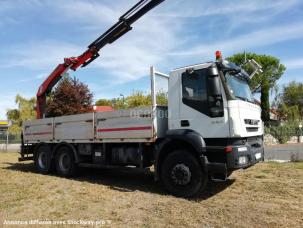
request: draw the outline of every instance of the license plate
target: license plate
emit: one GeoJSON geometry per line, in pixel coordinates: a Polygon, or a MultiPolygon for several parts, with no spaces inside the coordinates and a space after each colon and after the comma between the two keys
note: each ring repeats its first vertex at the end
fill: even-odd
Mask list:
{"type": "Polygon", "coordinates": [[[257,153],[256,152],[255,157],[257,160],[261,159],[262,156],[261,153],[257,153]]]}

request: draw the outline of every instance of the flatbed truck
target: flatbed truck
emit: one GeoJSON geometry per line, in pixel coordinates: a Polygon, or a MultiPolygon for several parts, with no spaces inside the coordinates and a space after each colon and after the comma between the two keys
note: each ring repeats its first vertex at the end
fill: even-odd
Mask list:
{"type": "Polygon", "coordinates": [[[154,166],[154,176],[156,181],[161,181],[166,189],[173,195],[185,197],[192,197],[202,191],[210,179],[218,179],[225,180],[234,170],[247,168],[263,160],[264,156],[263,139],[263,127],[260,107],[255,104],[249,85],[250,76],[240,67],[223,59],[220,52],[216,52],[216,61],[207,62],[179,68],[171,71],[169,75],[156,71],[154,67],[150,68],[152,105],[126,110],[119,110],[108,112],[98,112],[50,118],[44,118],[46,96],[67,69],[75,69],[80,66],[85,66],[98,57],[98,51],[107,43],[111,43],[123,34],[130,30],[130,24],[162,1],[141,1],[134,7],[120,18],[119,22],[93,43],[85,53],[76,58],[69,58],[55,69],[39,89],[37,96],[37,119],[23,122],[23,127],[21,153],[20,161],[33,160],[38,172],[45,174],[55,171],[59,176],[70,177],[76,174],[78,166],[109,167],[130,167],[140,169],[145,169],[154,166]],[[168,104],[164,106],[157,105],[157,93],[156,89],[157,77],[164,79],[167,83],[168,104]]]}
{"type": "Polygon", "coordinates": [[[263,159],[263,127],[260,115],[260,107],[253,102],[246,75],[241,69],[227,62],[216,61],[184,67],[171,71],[170,76],[157,72],[151,67],[151,80],[152,106],[106,112],[99,112],[26,121],[23,125],[23,141],[20,160],[34,159],[37,171],[46,174],[51,172],[53,166],[59,176],[70,177],[74,175],[78,166],[119,167],[147,168],[154,166],[155,180],[160,180],[168,191],[177,196],[191,197],[197,194],[203,189],[210,178],[225,180],[235,170],[250,167],[263,159]],[[158,106],[155,88],[156,74],[168,79],[168,106],[158,106]]]}

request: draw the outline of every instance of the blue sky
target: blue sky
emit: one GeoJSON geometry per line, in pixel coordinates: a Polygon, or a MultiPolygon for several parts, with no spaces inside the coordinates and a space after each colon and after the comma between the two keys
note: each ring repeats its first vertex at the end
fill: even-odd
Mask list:
{"type": "MultiPolygon", "coordinates": [[[[300,72],[303,68],[303,0],[216,0],[167,0],[135,23],[132,31],[113,44],[101,50],[101,57],[87,67],[71,74],[87,84],[94,93],[95,99],[117,97],[121,94],[128,95],[134,90],[149,91],[149,67],[153,65],[163,72],[168,72],[176,67],[213,60],[215,50],[221,50],[224,56],[228,56],[238,52],[248,51],[277,56],[288,70],[278,83],[282,85],[292,80],[303,81],[303,76],[300,72]]],[[[1,79],[0,90],[0,119],[4,119],[7,108],[15,108],[14,99],[17,93],[26,97],[34,97],[39,86],[48,75],[58,64],[62,62],[64,57],[77,56],[83,52],[89,44],[115,22],[120,15],[138,1],[135,0],[25,0],[0,0],[0,75],[1,79]]]]}

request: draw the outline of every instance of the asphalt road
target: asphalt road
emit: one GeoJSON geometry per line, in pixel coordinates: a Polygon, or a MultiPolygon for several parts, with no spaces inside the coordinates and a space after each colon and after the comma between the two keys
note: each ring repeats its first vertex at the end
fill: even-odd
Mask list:
{"type": "Polygon", "coordinates": [[[296,159],[294,160],[299,160],[303,161],[303,144],[283,144],[285,145],[266,146],[265,149],[265,160],[271,160],[288,161],[293,160],[292,158],[296,159]]]}

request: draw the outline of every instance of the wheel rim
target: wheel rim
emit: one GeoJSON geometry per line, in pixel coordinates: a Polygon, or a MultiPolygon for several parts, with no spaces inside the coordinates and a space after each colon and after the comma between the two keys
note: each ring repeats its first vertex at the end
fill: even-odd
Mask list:
{"type": "Polygon", "coordinates": [[[190,170],[189,167],[182,163],[183,164],[178,164],[174,166],[171,172],[171,177],[174,183],[174,184],[178,185],[182,185],[183,186],[189,184],[191,180],[191,177],[192,175],[190,170]]]}
{"type": "Polygon", "coordinates": [[[45,169],[47,166],[47,156],[46,152],[42,151],[44,152],[40,152],[38,158],[38,163],[40,168],[45,169]]]}
{"type": "Polygon", "coordinates": [[[64,153],[60,155],[59,159],[59,163],[60,169],[64,172],[68,171],[70,168],[71,164],[71,160],[68,154],[64,153]]]}

